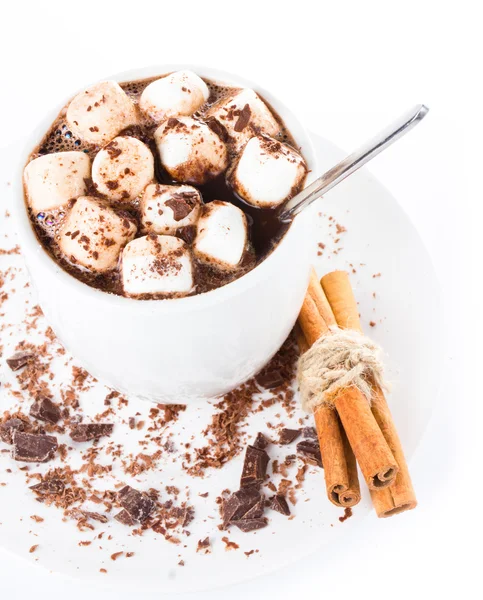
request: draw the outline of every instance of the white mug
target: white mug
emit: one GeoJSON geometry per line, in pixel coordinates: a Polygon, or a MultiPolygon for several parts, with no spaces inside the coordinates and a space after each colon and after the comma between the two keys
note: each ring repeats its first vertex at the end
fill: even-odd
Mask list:
{"type": "MultiPolygon", "coordinates": [[[[43,311],[55,333],[69,352],[96,378],[122,392],[156,402],[184,404],[224,394],[256,374],[278,350],[294,325],[307,288],[313,237],[315,203],[297,217],[274,251],[253,270],[228,285],[203,294],[177,299],[153,300],[137,300],[109,294],[88,286],[67,273],[46,252],[35,235],[25,206],[23,188],[23,169],[33,148],[37,146],[67,101],[47,115],[27,141],[16,178],[15,213],[20,244],[43,311]]],[[[189,65],[161,65],[117,74],[110,78],[121,82],[150,77],[181,69],[190,69],[205,78],[241,87],[252,87],[266,99],[283,120],[302,152],[309,168],[308,185],[318,172],[315,153],[308,134],[299,121],[283,103],[257,84],[234,75],[214,69],[189,65]]]]}

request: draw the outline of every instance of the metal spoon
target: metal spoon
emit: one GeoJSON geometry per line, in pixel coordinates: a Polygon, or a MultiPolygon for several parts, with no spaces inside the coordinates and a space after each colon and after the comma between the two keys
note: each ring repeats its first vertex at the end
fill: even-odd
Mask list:
{"type": "Polygon", "coordinates": [[[391,125],[382,131],[371,140],[337,164],[295,196],[283,205],[279,214],[279,219],[283,221],[289,221],[307,206],[334,187],[408,132],[425,117],[429,110],[425,105],[419,104],[403,115],[391,125]]]}

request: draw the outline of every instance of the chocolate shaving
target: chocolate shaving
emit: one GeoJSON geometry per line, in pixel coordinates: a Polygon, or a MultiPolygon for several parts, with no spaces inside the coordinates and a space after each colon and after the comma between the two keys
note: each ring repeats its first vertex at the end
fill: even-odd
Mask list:
{"type": "Polygon", "coordinates": [[[287,445],[291,443],[300,436],[300,430],[297,430],[285,428],[280,431],[279,438],[279,444],[283,445],[287,445]]]}
{"type": "Polygon", "coordinates": [[[12,457],[14,460],[26,462],[47,462],[53,458],[58,447],[57,438],[48,435],[24,433],[17,430],[13,433],[12,439],[13,443],[12,457]]]}
{"type": "Polygon", "coordinates": [[[70,435],[73,440],[77,442],[84,442],[94,440],[104,436],[110,436],[113,430],[113,424],[101,423],[91,423],[89,424],[78,424],[71,430],[70,435]]]}
{"type": "Polygon", "coordinates": [[[41,398],[34,403],[31,408],[29,414],[34,417],[40,420],[54,424],[60,420],[61,416],[61,411],[58,405],[57,405],[47,398],[41,398]]]}
{"type": "Polygon", "coordinates": [[[265,479],[269,457],[265,450],[260,449],[253,446],[248,446],[246,450],[244,465],[240,481],[240,487],[246,487],[255,484],[261,484],[265,479]]]}
{"type": "Polygon", "coordinates": [[[63,493],[65,488],[65,485],[63,481],[59,479],[50,479],[29,487],[30,489],[39,495],[59,495],[63,493]]]}

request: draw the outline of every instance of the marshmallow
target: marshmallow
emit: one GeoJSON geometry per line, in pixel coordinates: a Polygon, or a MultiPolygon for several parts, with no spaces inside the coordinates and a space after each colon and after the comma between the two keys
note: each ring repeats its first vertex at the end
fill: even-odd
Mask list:
{"type": "Polygon", "coordinates": [[[228,177],[230,184],[236,193],[249,204],[263,208],[269,208],[277,206],[300,191],[307,171],[306,165],[301,155],[289,146],[265,135],[260,135],[250,139],[244,148],[237,162],[231,170],[228,177]]]}
{"type": "Polygon", "coordinates": [[[191,115],[195,112],[208,100],[209,92],[207,84],[197,75],[190,70],[176,72],[156,80],[149,84],[142,93],[139,103],[141,110],[158,123],[170,117],[191,115]]]}
{"type": "Polygon", "coordinates": [[[175,186],[169,185],[152,184],[147,186],[140,203],[141,220],[144,230],[152,233],[174,235],[179,228],[196,225],[202,205],[200,193],[193,187],[186,185],[175,186]]]}
{"type": "Polygon", "coordinates": [[[107,81],[92,86],[76,95],[68,106],[66,116],[68,124],[75,135],[90,143],[105,145],[124,129],[138,121],[134,104],[118,84],[113,81],[107,81]]]}
{"type": "Polygon", "coordinates": [[[239,264],[244,254],[247,245],[248,233],[246,216],[241,209],[230,203],[216,200],[205,205],[203,213],[198,222],[197,233],[194,243],[194,252],[201,261],[213,264],[223,269],[232,269],[239,264]]]}
{"type": "Polygon", "coordinates": [[[122,275],[123,287],[126,294],[132,296],[140,296],[144,294],[170,294],[185,295],[191,291],[193,287],[192,264],[190,252],[187,246],[181,239],[171,236],[149,234],[148,236],[138,238],[127,244],[123,251],[122,258],[122,275]]]}
{"type": "Polygon", "coordinates": [[[136,198],[142,191],[154,178],[154,158],[148,147],[136,138],[120,136],[114,139],[95,156],[92,166],[92,180],[97,187],[97,191],[104,195],[111,201],[128,201],[136,198]]]}
{"type": "Polygon", "coordinates": [[[137,227],[131,217],[116,213],[114,210],[98,199],[87,196],[81,196],[76,202],[68,214],[59,234],[58,243],[60,249],[68,261],[76,265],[80,265],[94,272],[104,272],[113,269],[117,266],[119,255],[124,245],[135,237],[137,227]]]}
{"type": "Polygon", "coordinates": [[[90,178],[90,160],[87,154],[77,151],[51,153],[38,157],[26,165],[24,172],[24,178],[28,202],[33,212],[52,210],[63,206],[70,201],[86,193],[86,179],[90,178]]]}
{"type": "Polygon", "coordinates": [[[199,184],[203,184],[222,173],[227,168],[227,151],[224,143],[204,122],[188,117],[181,117],[177,118],[171,117],[156,130],[154,135],[162,165],[171,176],[178,181],[199,184]]]}
{"type": "Polygon", "coordinates": [[[265,133],[274,136],[281,131],[281,127],[268,107],[252,89],[244,88],[215,103],[207,113],[207,117],[213,117],[226,131],[237,151],[254,135],[258,133],[265,133]]]}

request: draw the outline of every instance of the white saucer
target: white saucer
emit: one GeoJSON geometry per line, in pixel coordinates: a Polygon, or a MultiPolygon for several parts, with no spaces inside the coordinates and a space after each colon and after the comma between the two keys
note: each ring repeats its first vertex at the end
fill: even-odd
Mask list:
{"type": "MultiPolygon", "coordinates": [[[[327,502],[322,471],[311,468],[293,512],[297,518],[290,520],[272,511],[268,528],[247,535],[238,531],[220,532],[215,498],[225,488],[236,489],[243,457],[238,457],[220,471],[213,471],[204,479],[192,479],[177,465],[166,461],[161,472],[138,477],[140,489],[175,485],[182,490],[189,485],[196,512],[195,522],[190,526],[191,538],[181,538],[187,549],[171,544],[149,531],[142,537],[131,537],[129,529],[112,520],[106,525],[96,524],[96,532],[78,532],[74,521],[62,522],[62,512],[36,502],[15,462],[6,454],[1,454],[0,467],[0,497],[0,546],[52,571],[126,590],[172,593],[205,590],[239,582],[285,567],[312,553],[334,545],[342,536],[357,535],[357,524],[372,511],[367,493],[349,521],[340,524],[338,518],[343,513],[327,502]],[[197,541],[207,536],[212,539],[212,554],[196,554],[197,541]],[[120,550],[135,552],[135,557],[112,561],[109,555],[120,550]],[[221,538],[225,535],[240,545],[240,550],[227,552],[221,538]],[[78,546],[79,540],[93,540],[102,529],[107,532],[102,541],[97,540],[87,547],[78,546]],[[34,514],[45,518],[44,522],[37,523],[28,518],[34,514]],[[260,550],[247,558],[243,552],[252,549],[260,550]],[[36,553],[29,554],[29,547],[39,544],[36,553]],[[210,492],[207,499],[198,497],[198,493],[210,492]],[[186,562],[184,567],[177,566],[181,557],[186,562]],[[108,574],[101,574],[99,568],[107,568],[108,574]],[[9,467],[14,473],[4,473],[9,467]]],[[[334,219],[320,218],[318,241],[326,246],[314,261],[320,274],[336,269],[355,270],[352,279],[364,327],[386,350],[393,389],[389,401],[407,454],[410,458],[422,437],[435,402],[442,353],[439,287],[427,253],[416,231],[390,192],[364,170],[339,186],[321,202],[321,211],[334,219]],[[335,222],[347,230],[336,234],[335,222]]],[[[21,339],[28,339],[22,322],[27,298],[31,300],[32,290],[22,288],[28,277],[21,271],[15,281],[16,295],[3,306],[4,322],[14,325],[0,334],[5,348],[0,364],[0,406],[9,407],[13,402],[5,383],[15,381],[15,377],[6,366],[5,359],[21,339]]],[[[202,432],[213,411],[210,404],[185,411],[173,428],[175,441],[196,436],[199,446],[203,443],[202,432]]],[[[322,168],[330,167],[345,154],[331,143],[314,136],[322,168]]],[[[87,414],[101,412],[107,389],[99,383],[81,399],[87,414]]],[[[275,407],[260,413],[249,420],[249,430],[254,438],[258,431],[267,431],[266,421],[276,422],[275,414],[280,412],[286,426],[291,422],[275,407]]],[[[0,223],[0,248],[14,244],[13,222],[1,216],[0,223]]],[[[0,163],[6,169],[2,180],[7,181],[16,154],[9,149],[0,163]]],[[[9,266],[22,267],[21,256],[0,256],[0,270],[9,266]]],[[[126,415],[148,410],[146,405],[135,406],[133,400],[126,415]]],[[[58,383],[68,380],[66,371],[59,361],[58,383]]],[[[123,428],[125,447],[131,442],[128,428],[123,428]]],[[[282,451],[273,449],[282,457],[292,451],[289,447],[282,451]]]]}

